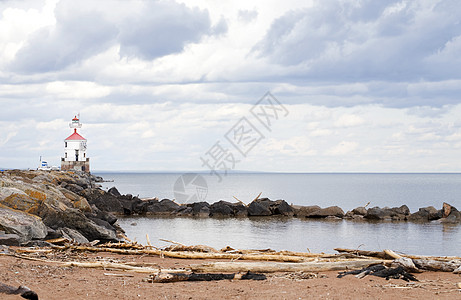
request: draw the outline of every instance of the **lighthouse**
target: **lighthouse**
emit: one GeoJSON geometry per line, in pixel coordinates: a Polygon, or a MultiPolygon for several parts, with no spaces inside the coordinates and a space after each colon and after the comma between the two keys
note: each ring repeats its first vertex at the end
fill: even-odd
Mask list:
{"type": "Polygon", "coordinates": [[[68,137],[64,140],[65,146],[65,154],[63,158],[61,158],[61,170],[72,170],[79,171],[90,172],[89,159],[86,152],[87,148],[87,140],[83,137],[77,132],[77,128],[81,128],[82,126],[78,117],[76,115],[72,120],[72,121],[69,125],[69,127],[74,129],[74,132],[68,137]]]}

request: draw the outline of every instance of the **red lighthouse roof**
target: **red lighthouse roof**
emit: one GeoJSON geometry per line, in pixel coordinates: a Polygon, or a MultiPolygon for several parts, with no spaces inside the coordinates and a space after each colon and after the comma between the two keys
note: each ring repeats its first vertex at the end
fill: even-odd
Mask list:
{"type": "Polygon", "coordinates": [[[76,129],[74,129],[74,133],[64,140],[67,140],[65,141],[70,140],[87,140],[84,138],[79,134],[78,134],[76,129]]]}

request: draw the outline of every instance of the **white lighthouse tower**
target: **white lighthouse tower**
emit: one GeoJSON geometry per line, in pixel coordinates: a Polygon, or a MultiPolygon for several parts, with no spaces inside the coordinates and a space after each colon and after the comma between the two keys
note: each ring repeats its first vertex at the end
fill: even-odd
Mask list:
{"type": "Polygon", "coordinates": [[[83,137],[77,132],[77,128],[81,128],[82,124],[80,123],[79,119],[76,115],[72,120],[72,121],[69,125],[69,127],[74,129],[74,132],[68,137],[64,140],[65,144],[65,156],[61,160],[61,170],[72,170],[79,171],[90,172],[89,159],[86,152],[87,148],[87,140],[83,137]]]}

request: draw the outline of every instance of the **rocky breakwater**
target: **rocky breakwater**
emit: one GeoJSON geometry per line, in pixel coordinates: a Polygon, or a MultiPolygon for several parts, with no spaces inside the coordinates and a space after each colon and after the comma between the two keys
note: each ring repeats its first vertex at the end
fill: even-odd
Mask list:
{"type": "MultiPolygon", "coordinates": [[[[123,230],[116,223],[117,219],[111,212],[115,208],[107,207],[108,202],[131,207],[129,198],[120,196],[120,201],[111,201],[107,199],[117,198],[100,189],[95,182],[103,180],[102,178],[82,173],[51,171],[31,171],[9,170],[0,172],[0,244],[13,245],[41,245],[46,244],[43,240],[63,237],[81,243],[91,242],[95,240],[106,241],[119,241],[117,234],[123,234],[123,230]]],[[[123,212],[124,207],[114,207],[123,212]]]]}

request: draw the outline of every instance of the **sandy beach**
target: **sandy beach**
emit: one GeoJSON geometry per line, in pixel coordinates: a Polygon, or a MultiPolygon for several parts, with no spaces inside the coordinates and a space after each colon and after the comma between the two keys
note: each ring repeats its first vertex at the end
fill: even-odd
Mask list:
{"type": "MultiPolygon", "coordinates": [[[[448,272],[426,272],[415,275],[419,282],[408,282],[394,279],[388,280],[370,275],[360,280],[352,275],[337,279],[338,272],[334,271],[315,273],[275,273],[267,274],[267,280],[262,281],[244,280],[229,280],[202,282],[151,283],[145,281],[150,275],[116,270],[93,269],[77,267],[63,267],[56,263],[29,260],[12,256],[0,255],[0,282],[13,286],[25,285],[37,293],[40,299],[180,299],[376,299],[460,299],[461,291],[456,285],[461,282],[461,276],[448,272]]],[[[154,256],[141,256],[97,253],[53,252],[36,257],[37,259],[59,261],[76,261],[87,262],[96,261],[121,262],[163,268],[182,268],[192,264],[201,263],[212,260],[197,260],[162,258],[154,256]]],[[[1,299],[22,299],[19,295],[2,295],[1,299]]]]}

